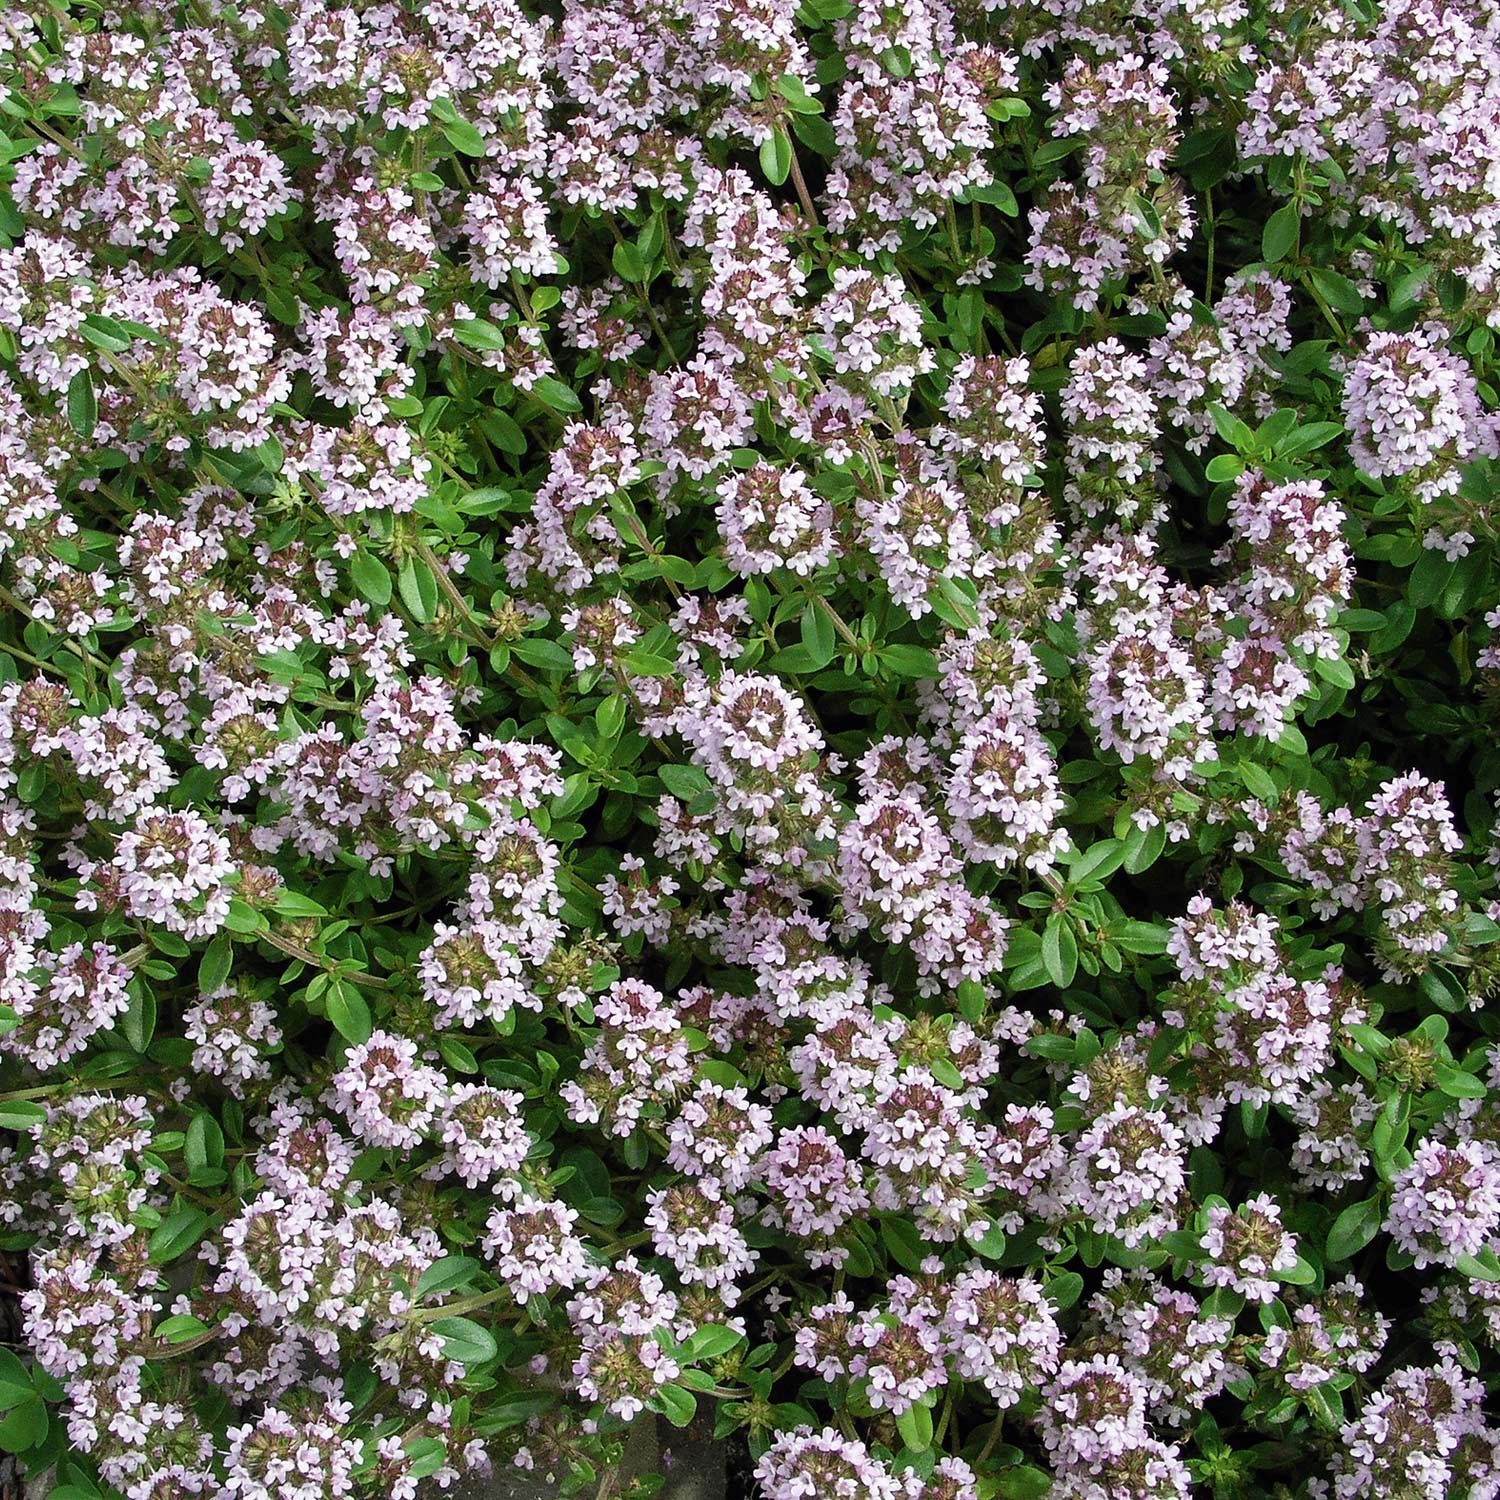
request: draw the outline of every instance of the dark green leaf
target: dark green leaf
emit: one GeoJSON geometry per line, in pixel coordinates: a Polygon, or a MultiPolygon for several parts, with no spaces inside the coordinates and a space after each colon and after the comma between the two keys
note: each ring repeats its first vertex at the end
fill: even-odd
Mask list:
{"type": "Polygon", "coordinates": [[[1061,990],[1071,986],[1076,973],[1078,953],[1076,941],[1070,923],[1062,915],[1053,915],[1048,921],[1042,935],[1041,955],[1044,966],[1054,985],[1061,990]]]}
{"type": "Polygon", "coordinates": [[[197,1244],[207,1230],[210,1222],[208,1215],[198,1208],[184,1206],[173,1211],[152,1234],[149,1241],[149,1258],[154,1264],[163,1265],[176,1259],[197,1244]]]}
{"type": "Polygon", "coordinates": [[[1338,1216],[1330,1230],[1326,1244],[1326,1257],[1331,1262],[1345,1261],[1358,1254],[1373,1240],[1380,1230],[1383,1214],[1380,1199],[1372,1198],[1345,1208],[1338,1216]]]}
{"type": "Polygon", "coordinates": [[[1020,1465],[1002,1471],[996,1478],[994,1494],[1002,1500],[1042,1500],[1051,1493],[1053,1485],[1052,1477],[1042,1470],[1030,1465],[1020,1465]]]}
{"type": "Polygon", "coordinates": [[[778,125],[761,145],[759,155],[762,172],[771,183],[778,186],[785,183],[790,173],[792,161],[792,145],[784,130],[778,125]]]}
{"type": "Polygon", "coordinates": [[[85,366],[73,376],[68,387],[66,401],[69,424],[79,436],[87,440],[92,437],[97,424],[98,406],[90,370],[85,366]]]}
{"type": "Polygon", "coordinates": [[[496,1340],[490,1331],[467,1317],[455,1316],[436,1320],[429,1326],[443,1341],[445,1358],[472,1369],[496,1358],[498,1351],[496,1340]]]}
{"type": "Polygon", "coordinates": [[[1262,259],[1269,263],[1279,262],[1289,254],[1297,243],[1300,226],[1300,218],[1296,204],[1286,204],[1271,214],[1266,221],[1262,233],[1262,259]]]}
{"type": "Polygon", "coordinates": [[[434,1292],[451,1290],[468,1285],[482,1268],[480,1262],[464,1256],[449,1255],[433,1263],[420,1277],[413,1292],[414,1298],[419,1301],[434,1292]]]}
{"type": "Polygon", "coordinates": [[[656,1394],[656,1406],[675,1427],[684,1428],[691,1423],[697,1411],[697,1400],[690,1392],[679,1385],[669,1383],[659,1388],[656,1394]]]}
{"type": "Polygon", "coordinates": [[[682,802],[691,802],[701,793],[708,790],[710,785],[706,774],[699,766],[665,763],[657,768],[657,775],[670,794],[682,802]]]}
{"type": "Polygon", "coordinates": [[[342,1037],[353,1045],[361,1045],[369,1039],[373,1031],[373,1021],[366,1001],[358,988],[336,977],[330,981],[326,993],[326,1012],[330,1022],[342,1037]]]}
{"type": "Polygon", "coordinates": [[[222,987],[228,979],[232,963],[232,943],[228,934],[220,932],[207,947],[200,962],[197,976],[200,993],[211,995],[222,987]]]}
{"type": "Polygon", "coordinates": [[[542,376],[533,383],[529,393],[555,412],[571,415],[582,411],[582,401],[572,389],[561,381],[551,376],[542,376]]]}
{"type": "Polygon", "coordinates": [[[398,581],[402,601],[412,618],[421,624],[428,624],[435,618],[438,601],[438,585],[432,572],[424,560],[414,555],[409,555],[402,563],[398,581]]]}

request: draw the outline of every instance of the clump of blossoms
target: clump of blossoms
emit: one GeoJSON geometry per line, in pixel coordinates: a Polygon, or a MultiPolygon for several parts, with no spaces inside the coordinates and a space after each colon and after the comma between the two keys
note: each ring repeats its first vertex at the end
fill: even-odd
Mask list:
{"type": "Polygon", "coordinates": [[[1500,1436],[1484,1397],[1500,1378],[1500,523],[1500,18],[1478,0],[1389,0],[1332,17],[1306,2],[763,0],[672,8],[607,0],[362,0],[88,6],[20,0],[0,20],[0,1259],[0,1452],[27,1482],[69,1497],[408,1500],[510,1474],[566,1496],[677,1494],[679,1432],[769,1500],[1183,1500],[1194,1494],[1352,1500],[1500,1495],[1500,1436]]]}

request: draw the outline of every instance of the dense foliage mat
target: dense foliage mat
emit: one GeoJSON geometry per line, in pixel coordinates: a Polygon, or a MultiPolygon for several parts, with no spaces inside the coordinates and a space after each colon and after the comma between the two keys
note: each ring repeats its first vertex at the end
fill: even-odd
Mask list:
{"type": "Polygon", "coordinates": [[[1500,1374],[1500,939],[1494,792],[1500,784],[1495,337],[1500,305],[1500,12],[1484,0],[802,0],[7,2],[0,11],[0,1237],[26,1339],[0,1355],[0,1444],[58,1500],[406,1498],[492,1464],[598,1498],[660,1485],[617,1466],[640,1413],[742,1445],[767,1500],[1496,1497],[1500,1468],[1485,1392],[1500,1374]]]}

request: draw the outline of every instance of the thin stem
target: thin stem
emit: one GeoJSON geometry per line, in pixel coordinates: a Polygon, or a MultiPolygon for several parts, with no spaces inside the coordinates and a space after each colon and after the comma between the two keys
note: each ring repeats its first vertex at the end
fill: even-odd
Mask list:
{"type": "Polygon", "coordinates": [[[1212,303],[1213,299],[1216,241],[1216,221],[1213,205],[1211,188],[1206,190],[1204,195],[1205,205],[1204,215],[1208,234],[1204,297],[1205,303],[1212,303]]]}
{"type": "Polygon", "coordinates": [[[363,972],[350,972],[339,969],[336,961],[316,954],[299,944],[268,928],[255,935],[289,956],[332,976],[336,976],[360,987],[378,990],[389,990],[393,988],[391,981],[363,972]]]}
{"type": "Polygon", "coordinates": [[[442,590],[454,606],[480,637],[479,643],[487,650],[492,650],[496,641],[486,633],[482,624],[467,601],[454,584],[444,565],[427,544],[419,538],[416,543],[417,553],[428,566],[442,590]]]}
{"type": "Polygon", "coordinates": [[[528,292],[521,281],[518,273],[512,272],[511,277],[511,286],[521,312],[528,324],[534,322],[535,318],[528,292]]]}
{"type": "Polygon", "coordinates": [[[661,569],[661,554],[648,537],[636,516],[622,510],[617,512],[624,518],[631,534],[643,551],[654,563],[675,600],[681,600],[681,592],[677,584],[661,569]]]}
{"type": "Polygon", "coordinates": [[[997,1444],[1001,1433],[1004,1418],[1003,1413],[996,1416],[992,1424],[983,1447],[978,1457],[974,1462],[976,1468],[982,1467],[997,1444]]]}
{"type": "Polygon", "coordinates": [[[509,1286],[502,1286],[470,1297],[444,1303],[434,1307],[415,1309],[408,1315],[412,1321],[426,1323],[487,1306],[511,1295],[509,1286]]]}
{"type": "Polygon", "coordinates": [[[1342,344],[1349,343],[1349,335],[1332,309],[1317,288],[1310,275],[1305,272],[1301,278],[1303,286],[1310,294],[1326,320],[1342,344]]]}
{"type": "Polygon", "coordinates": [[[820,220],[801,169],[795,142],[789,132],[788,137],[790,148],[790,175],[802,210],[814,227],[821,227],[820,220]]]}
{"type": "Polygon", "coordinates": [[[814,601],[830,621],[838,638],[843,641],[848,649],[858,655],[863,655],[864,648],[840,614],[826,597],[819,594],[812,596],[814,601]]]}

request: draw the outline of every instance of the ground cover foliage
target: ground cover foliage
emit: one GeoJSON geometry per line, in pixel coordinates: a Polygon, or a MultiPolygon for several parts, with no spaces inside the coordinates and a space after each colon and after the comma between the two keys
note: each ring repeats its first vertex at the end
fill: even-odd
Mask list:
{"type": "Polygon", "coordinates": [[[25,1338],[0,1354],[0,1444],[57,1499],[408,1497],[495,1465],[584,1496],[654,1492],[616,1469],[629,1423],[644,1414],[737,1444],[767,1500],[1496,1496],[1500,1465],[1485,1405],[1500,1324],[1495,725],[1500,694],[1495,328],[1500,325],[1500,18],[1473,0],[1308,6],[1299,0],[640,0],[17,4],[0,12],[0,1209],[25,1338]]]}

